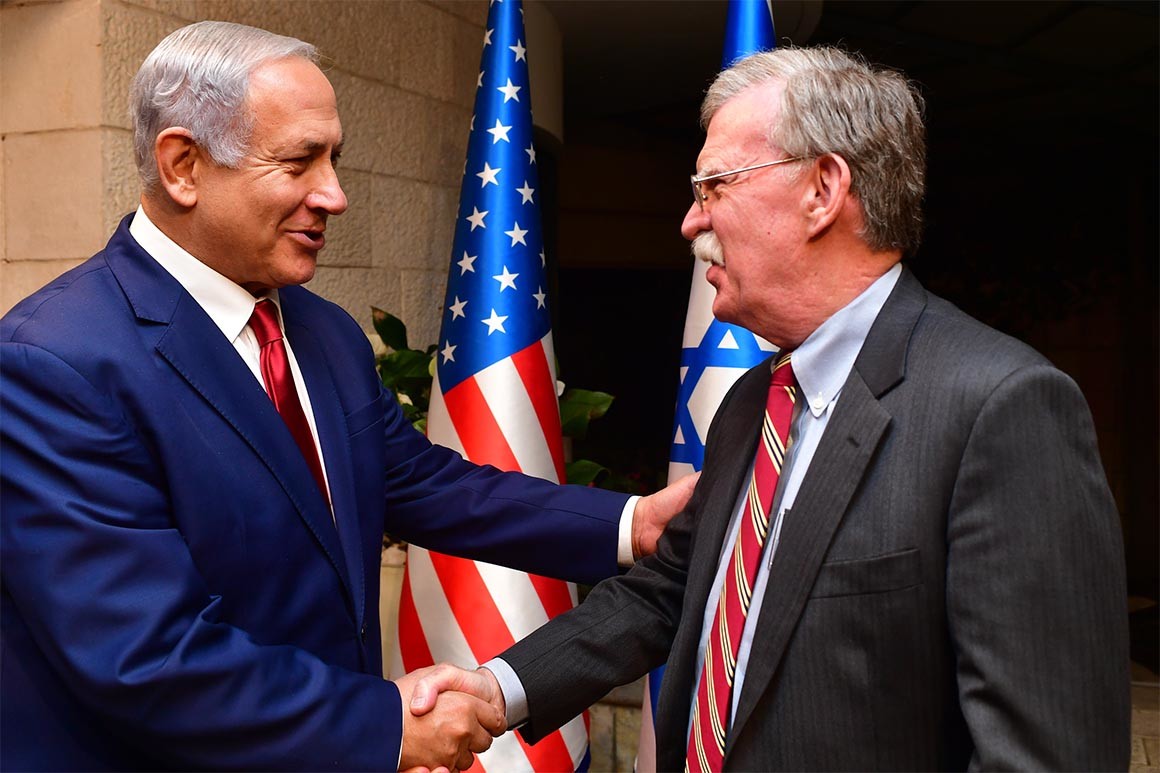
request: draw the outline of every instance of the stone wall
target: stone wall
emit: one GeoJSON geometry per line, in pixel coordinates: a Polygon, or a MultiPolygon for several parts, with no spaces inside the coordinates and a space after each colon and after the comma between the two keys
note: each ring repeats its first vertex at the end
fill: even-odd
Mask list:
{"type": "Polygon", "coordinates": [[[65,0],[0,6],[0,312],[101,247],[121,217],[134,209],[138,195],[127,106],[127,86],[140,63],[162,37],[192,20],[219,19],[255,25],[316,43],[338,96],[347,141],[339,176],[352,204],[349,212],[333,220],[311,289],[337,302],[368,328],[371,304],[391,310],[407,321],[417,343],[436,339],[441,304],[487,3],[446,0],[410,0],[274,2],[267,0],[65,0]]]}

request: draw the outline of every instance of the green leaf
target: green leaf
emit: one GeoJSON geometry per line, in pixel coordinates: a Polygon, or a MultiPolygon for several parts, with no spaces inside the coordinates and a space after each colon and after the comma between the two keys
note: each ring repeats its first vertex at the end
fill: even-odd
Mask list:
{"type": "Polygon", "coordinates": [[[429,380],[429,362],[431,358],[422,352],[406,349],[388,354],[379,359],[379,368],[384,384],[390,387],[397,385],[409,380],[429,380]]]}
{"type": "Polygon", "coordinates": [[[409,349],[405,324],[396,317],[387,312],[372,306],[372,314],[373,326],[385,345],[398,352],[409,349]]]}
{"type": "Polygon", "coordinates": [[[562,432],[565,436],[583,439],[586,435],[590,421],[604,416],[615,398],[608,393],[579,389],[568,389],[560,399],[560,405],[562,432]]]}
{"type": "Polygon", "coordinates": [[[576,460],[565,465],[566,483],[588,486],[595,485],[598,478],[609,472],[608,468],[589,460],[576,460]]]}

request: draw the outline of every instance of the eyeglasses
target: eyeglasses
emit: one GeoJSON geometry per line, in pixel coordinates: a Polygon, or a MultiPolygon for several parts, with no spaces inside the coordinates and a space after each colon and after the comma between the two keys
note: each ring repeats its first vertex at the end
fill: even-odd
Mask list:
{"type": "Polygon", "coordinates": [[[791,157],[762,163],[737,169],[703,176],[691,175],[690,178],[695,200],[703,212],[705,202],[708,197],[702,187],[703,183],[749,171],[787,163],[805,160],[805,157],[791,157]]]}

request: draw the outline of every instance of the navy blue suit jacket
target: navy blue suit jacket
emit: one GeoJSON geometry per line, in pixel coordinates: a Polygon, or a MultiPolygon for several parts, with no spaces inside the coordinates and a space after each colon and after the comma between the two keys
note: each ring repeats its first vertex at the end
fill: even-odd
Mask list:
{"type": "Polygon", "coordinates": [[[467,463],[414,431],[375,375],[369,343],[357,325],[343,310],[299,287],[280,291],[285,328],[311,395],[334,506],[333,520],[287,428],[250,370],[193,298],[131,238],[126,217],[104,251],[19,304],[0,322],[2,626],[0,630],[0,764],[6,769],[123,769],[173,767],[252,769],[393,769],[399,750],[400,702],[395,685],[381,679],[378,609],[381,534],[384,530],[428,548],[591,584],[615,573],[617,522],[626,497],[586,488],[564,487],[467,463]]]}

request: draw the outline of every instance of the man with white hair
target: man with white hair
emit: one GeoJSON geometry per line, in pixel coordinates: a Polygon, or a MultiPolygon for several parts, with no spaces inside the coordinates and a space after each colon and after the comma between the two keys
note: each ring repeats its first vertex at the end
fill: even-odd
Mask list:
{"type": "Polygon", "coordinates": [[[151,53],[134,79],[131,96],[142,198],[99,254],[18,304],[0,323],[0,572],[0,769],[151,769],[386,770],[424,765],[464,769],[504,726],[502,713],[470,694],[445,695],[424,718],[402,711],[418,675],[382,680],[378,611],[380,548],[384,530],[432,549],[590,584],[616,572],[618,555],[650,552],[664,523],[687,500],[687,487],[638,500],[584,487],[565,487],[468,463],[414,431],[379,380],[366,336],[345,311],[297,286],[311,279],[329,220],[348,206],[334,169],[344,141],[334,93],[310,44],[241,25],[207,21],[176,30],[151,53]]]}
{"type": "Polygon", "coordinates": [[[659,770],[1124,770],[1129,760],[1129,696],[1125,571],[1117,512],[1101,468],[1090,413],[1074,382],[1024,344],[990,329],[925,290],[901,262],[919,246],[925,161],[921,98],[900,74],[873,68],[838,49],[781,49],[748,57],[720,74],[707,93],[701,115],[707,134],[692,181],[695,200],[681,227],[717,291],[713,313],[773,341],[781,353],[743,376],[722,403],[708,438],[704,471],[687,511],[672,521],[655,555],[597,588],[578,609],[553,621],[474,674],[434,672],[416,686],[419,713],[439,688],[475,683],[534,742],[610,690],[668,659],[655,722],[659,770]]]}

